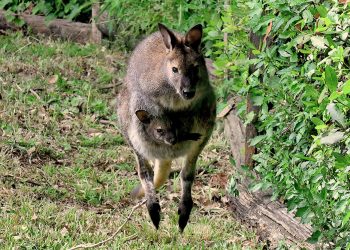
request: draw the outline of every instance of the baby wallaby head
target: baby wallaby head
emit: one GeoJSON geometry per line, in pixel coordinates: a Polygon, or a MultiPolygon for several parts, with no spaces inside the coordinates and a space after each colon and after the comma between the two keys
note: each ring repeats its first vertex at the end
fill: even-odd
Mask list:
{"type": "Polygon", "coordinates": [[[200,47],[202,36],[202,27],[200,24],[193,27],[183,36],[174,33],[165,26],[159,23],[159,30],[163,38],[163,41],[167,51],[164,66],[165,73],[169,83],[175,88],[177,93],[183,98],[187,100],[191,99],[195,97],[197,84],[200,78],[199,74],[201,69],[205,68],[204,59],[200,52],[200,47]]]}
{"type": "Polygon", "coordinates": [[[170,119],[165,116],[157,116],[157,117],[152,115],[148,112],[144,110],[137,110],[135,113],[140,122],[143,124],[146,133],[149,138],[155,142],[160,144],[173,145],[178,142],[176,126],[172,123],[170,119]]]}

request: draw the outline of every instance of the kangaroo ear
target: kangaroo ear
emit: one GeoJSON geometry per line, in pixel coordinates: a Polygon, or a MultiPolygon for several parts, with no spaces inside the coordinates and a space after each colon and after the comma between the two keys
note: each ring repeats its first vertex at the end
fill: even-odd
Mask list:
{"type": "Polygon", "coordinates": [[[185,36],[185,45],[188,46],[197,51],[199,50],[199,47],[201,43],[202,33],[203,33],[203,29],[201,24],[197,24],[188,31],[185,36]]]}
{"type": "Polygon", "coordinates": [[[166,26],[160,23],[158,25],[160,33],[162,34],[163,40],[165,45],[167,49],[172,50],[178,42],[178,41],[176,37],[173,32],[169,30],[166,26]]]}
{"type": "Polygon", "coordinates": [[[145,124],[149,124],[151,120],[151,116],[147,111],[143,110],[137,110],[135,113],[137,117],[141,122],[145,124]]]}

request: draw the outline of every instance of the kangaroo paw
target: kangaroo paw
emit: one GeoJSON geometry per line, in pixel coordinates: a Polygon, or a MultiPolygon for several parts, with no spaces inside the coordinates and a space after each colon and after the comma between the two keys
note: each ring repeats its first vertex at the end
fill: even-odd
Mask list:
{"type": "Polygon", "coordinates": [[[179,208],[178,207],[179,221],[178,221],[180,232],[182,233],[188,222],[193,205],[193,203],[192,199],[190,200],[184,201],[180,201],[179,208]]]}
{"type": "Polygon", "coordinates": [[[160,216],[160,206],[158,202],[150,202],[146,201],[148,202],[146,203],[149,214],[153,223],[157,230],[159,228],[160,216]]]}

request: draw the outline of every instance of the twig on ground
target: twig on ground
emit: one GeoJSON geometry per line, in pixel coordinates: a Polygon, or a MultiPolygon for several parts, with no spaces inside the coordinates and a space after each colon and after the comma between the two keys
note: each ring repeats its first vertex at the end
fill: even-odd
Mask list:
{"type": "Polygon", "coordinates": [[[20,48],[13,53],[15,54],[23,49],[28,46],[32,44],[32,42],[29,42],[29,43],[20,48]]]}
{"type": "MultiPolygon", "coordinates": [[[[134,211],[141,206],[146,203],[146,199],[144,199],[134,206],[126,219],[122,225],[108,238],[104,240],[97,243],[91,243],[78,245],[67,250],[84,249],[95,248],[103,245],[113,240],[115,237],[121,230],[127,222],[131,217],[134,211]]],[[[133,235],[130,237],[132,238],[135,236],[133,235]]]]}
{"type": "Polygon", "coordinates": [[[39,100],[41,100],[41,97],[32,89],[30,89],[30,92],[39,100]]]}
{"type": "Polygon", "coordinates": [[[35,181],[28,179],[24,179],[20,177],[12,175],[13,174],[6,174],[1,177],[6,178],[12,178],[18,181],[19,182],[25,184],[23,183],[28,183],[34,186],[41,186],[41,184],[35,181]]]}
{"type": "Polygon", "coordinates": [[[119,83],[107,84],[109,85],[98,86],[98,88],[102,90],[114,88],[119,86],[122,85],[122,82],[117,82],[119,83]]]}

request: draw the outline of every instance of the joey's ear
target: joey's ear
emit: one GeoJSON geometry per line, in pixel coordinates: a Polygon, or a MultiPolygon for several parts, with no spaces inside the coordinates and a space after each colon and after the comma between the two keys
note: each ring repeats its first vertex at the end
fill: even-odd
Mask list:
{"type": "Polygon", "coordinates": [[[197,51],[199,50],[199,47],[201,43],[202,33],[203,33],[203,29],[201,24],[197,24],[188,31],[185,36],[185,45],[188,46],[197,51]]]}
{"type": "Polygon", "coordinates": [[[160,23],[158,25],[160,33],[162,34],[163,40],[165,45],[167,49],[172,50],[178,42],[178,41],[176,37],[172,31],[170,30],[164,25],[160,23]]]}
{"type": "Polygon", "coordinates": [[[143,110],[137,110],[135,113],[137,117],[141,122],[145,124],[149,124],[151,120],[151,116],[147,111],[143,110]]]}

